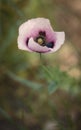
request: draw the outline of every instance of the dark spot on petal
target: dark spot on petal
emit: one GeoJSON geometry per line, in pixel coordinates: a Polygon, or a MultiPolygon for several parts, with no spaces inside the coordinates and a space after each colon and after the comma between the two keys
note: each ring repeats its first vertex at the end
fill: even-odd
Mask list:
{"type": "Polygon", "coordinates": [[[29,37],[28,39],[27,37],[26,44],[28,46],[29,37]]]}
{"type": "Polygon", "coordinates": [[[48,42],[50,43],[46,43],[46,46],[49,48],[53,48],[54,46],[54,42],[48,42]]]}
{"type": "Polygon", "coordinates": [[[46,36],[46,35],[45,31],[41,31],[40,30],[39,35],[46,36]]]}

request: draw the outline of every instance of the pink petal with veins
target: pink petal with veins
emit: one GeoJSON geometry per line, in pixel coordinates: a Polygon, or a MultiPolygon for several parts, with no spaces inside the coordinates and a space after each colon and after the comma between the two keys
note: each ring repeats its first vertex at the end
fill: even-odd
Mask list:
{"type": "Polygon", "coordinates": [[[50,53],[52,53],[58,50],[62,45],[63,44],[64,44],[65,37],[65,33],[63,32],[54,32],[55,35],[56,33],[56,39],[55,46],[51,49],[50,53]]]}

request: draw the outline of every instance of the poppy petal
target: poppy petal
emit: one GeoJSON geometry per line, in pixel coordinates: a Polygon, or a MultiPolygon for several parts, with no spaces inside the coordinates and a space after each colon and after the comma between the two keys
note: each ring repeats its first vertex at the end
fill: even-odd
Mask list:
{"type": "Polygon", "coordinates": [[[30,52],[31,52],[33,51],[29,49],[26,45],[25,40],[21,37],[23,36],[18,36],[18,48],[22,50],[26,50],[30,52]]]}
{"type": "Polygon", "coordinates": [[[41,46],[32,39],[34,38],[30,38],[28,44],[28,48],[33,51],[35,52],[42,53],[46,53],[50,51],[51,49],[45,46],[41,46]]]}
{"type": "Polygon", "coordinates": [[[57,51],[62,45],[63,44],[64,44],[65,37],[65,33],[63,32],[54,32],[54,35],[56,35],[56,39],[55,46],[51,49],[50,53],[57,51]]]}

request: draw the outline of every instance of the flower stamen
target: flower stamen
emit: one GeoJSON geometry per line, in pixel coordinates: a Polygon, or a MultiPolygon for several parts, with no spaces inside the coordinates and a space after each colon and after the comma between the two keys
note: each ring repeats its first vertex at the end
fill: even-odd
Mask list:
{"type": "Polygon", "coordinates": [[[44,41],[43,40],[40,36],[37,40],[37,42],[41,45],[42,45],[44,41]]]}
{"type": "Polygon", "coordinates": [[[40,35],[40,36],[37,37],[35,41],[40,45],[43,46],[45,46],[46,40],[45,42],[45,37],[40,35]]]}

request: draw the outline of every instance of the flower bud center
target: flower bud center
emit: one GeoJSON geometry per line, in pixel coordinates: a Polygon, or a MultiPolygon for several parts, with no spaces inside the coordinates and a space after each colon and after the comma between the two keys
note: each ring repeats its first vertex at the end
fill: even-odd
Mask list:
{"type": "Polygon", "coordinates": [[[43,46],[45,46],[45,41],[46,43],[45,37],[40,35],[40,36],[37,37],[35,41],[40,45],[43,46]]]}
{"type": "Polygon", "coordinates": [[[41,45],[42,45],[44,41],[43,38],[39,37],[37,40],[37,42],[41,45]]]}

